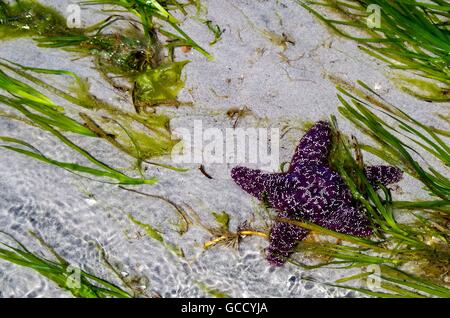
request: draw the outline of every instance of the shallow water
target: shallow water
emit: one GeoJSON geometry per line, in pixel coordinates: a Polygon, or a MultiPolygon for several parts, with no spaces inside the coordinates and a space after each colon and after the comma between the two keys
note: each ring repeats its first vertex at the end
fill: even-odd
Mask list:
{"type": "MultiPolygon", "coordinates": [[[[219,246],[204,251],[202,245],[212,237],[201,229],[193,228],[181,237],[176,231],[177,214],[167,203],[125,191],[114,186],[83,179],[61,170],[4,150],[0,150],[0,229],[12,234],[32,250],[44,251],[27,233],[30,229],[38,233],[65,258],[96,275],[118,283],[117,279],[104,265],[95,246],[97,242],[103,246],[110,260],[126,274],[144,277],[142,284],[150,294],[157,293],[164,297],[200,297],[209,295],[201,288],[203,284],[235,297],[352,297],[355,293],[301,280],[301,275],[313,276],[322,281],[330,281],[352,273],[327,269],[305,272],[291,265],[273,269],[264,261],[265,240],[255,237],[243,239],[240,250],[219,246]],[[160,230],[168,241],[181,246],[186,254],[185,258],[179,258],[150,238],[127,218],[128,213],[160,230]]],[[[359,79],[373,87],[378,86],[387,98],[411,115],[431,124],[443,126],[429,110],[429,105],[397,91],[388,80],[389,71],[381,64],[361,53],[353,43],[331,36],[321,24],[292,1],[210,1],[202,1],[208,9],[207,18],[226,29],[221,41],[212,47],[207,46],[212,36],[202,24],[188,20],[182,25],[190,35],[208,49],[217,59],[212,63],[194,51],[187,54],[178,53],[179,59],[187,58],[193,61],[185,67],[186,87],[179,96],[180,100],[193,102],[193,106],[170,111],[174,116],[172,127],[191,127],[193,119],[202,119],[205,126],[225,128],[234,124],[224,115],[229,108],[247,106],[253,114],[240,120],[240,127],[262,126],[281,127],[287,123],[301,128],[303,122],[320,120],[337,113],[336,89],[324,76],[328,72],[352,81],[359,79]],[[242,12],[259,28],[287,34],[296,42],[284,52],[269,41],[249,22],[242,12]],[[280,59],[281,52],[293,60],[289,64],[280,59]]],[[[230,215],[232,229],[253,217],[258,206],[255,200],[241,191],[228,177],[232,164],[210,164],[204,168],[215,178],[211,181],[199,172],[195,164],[187,174],[151,167],[147,173],[160,179],[159,184],[135,188],[149,193],[162,195],[177,203],[190,205],[208,225],[214,225],[212,211],[225,211],[230,215]]],[[[32,40],[20,39],[0,44],[0,57],[34,67],[68,69],[88,78],[95,96],[126,108],[132,106],[103,81],[89,58],[75,59],[75,55],[64,51],[37,48],[32,40]]],[[[67,297],[71,296],[31,270],[0,261],[0,297],[67,297]]],[[[73,153],[43,132],[0,118],[0,135],[22,137],[46,153],[63,160],[73,160],[73,153]]],[[[132,167],[132,161],[102,141],[74,139],[114,167],[132,167]]],[[[288,161],[302,131],[294,128],[282,141],[281,161],[288,161]]],[[[425,195],[406,177],[396,194],[399,199],[414,199],[425,195]]],[[[70,1],[42,1],[62,11],[70,1]]],[[[83,11],[84,23],[95,19],[91,8],[83,11]]],[[[354,133],[363,140],[345,121],[340,120],[341,130],[354,133]]],[[[437,113],[443,106],[433,105],[433,111],[437,113]]],[[[367,157],[366,162],[377,163],[373,158],[367,157]]]]}

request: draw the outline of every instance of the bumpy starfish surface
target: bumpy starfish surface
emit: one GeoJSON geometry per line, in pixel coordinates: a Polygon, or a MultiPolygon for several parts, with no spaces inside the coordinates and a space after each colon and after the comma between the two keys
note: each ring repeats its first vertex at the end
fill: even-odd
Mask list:
{"type": "MultiPolygon", "coordinates": [[[[350,191],[339,174],[332,170],[328,164],[328,156],[330,151],[332,132],[330,126],[327,122],[318,122],[311,128],[301,140],[295,152],[288,171],[284,173],[269,173],[244,167],[234,167],[230,173],[234,181],[244,190],[260,200],[264,200],[273,208],[279,210],[279,218],[302,219],[341,233],[364,237],[372,235],[372,230],[363,210],[359,204],[353,199],[350,191]]],[[[270,243],[267,258],[270,263],[275,266],[281,266],[295,247],[297,242],[307,237],[308,231],[285,222],[276,222],[270,232],[270,243]]],[[[394,166],[371,166],[364,169],[365,174],[371,184],[375,186],[379,183],[386,185],[400,181],[403,172],[394,166]]]]}

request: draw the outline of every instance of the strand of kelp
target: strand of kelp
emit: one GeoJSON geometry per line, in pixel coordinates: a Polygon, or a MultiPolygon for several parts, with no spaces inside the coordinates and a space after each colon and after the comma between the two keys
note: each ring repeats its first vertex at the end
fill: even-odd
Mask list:
{"type": "Polygon", "coordinates": [[[437,102],[446,102],[450,100],[450,61],[448,53],[450,52],[450,33],[448,27],[448,23],[450,16],[450,7],[447,1],[435,0],[428,2],[421,2],[414,0],[392,1],[383,0],[343,1],[327,0],[319,2],[294,0],[321,21],[332,31],[356,42],[361,50],[385,63],[391,68],[397,71],[392,78],[404,91],[421,99],[437,102]]]}
{"type": "Polygon", "coordinates": [[[170,153],[173,146],[177,141],[172,139],[168,123],[170,119],[163,115],[149,114],[145,116],[137,114],[120,111],[112,106],[101,102],[89,95],[86,83],[74,74],[66,71],[24,68],[28,71],[40,73],[44,72],[59,76],[70,75],[78,86],[78,97],[62,91],[38,79],[21,69],[2,62],[0,66],[12,71],[37,85],[70,101],[79,119],[69,115],[69,110],[57,105],[48,97],[24,82],[16,80],[0,69],[0,88],[11,96],[0,95],[0,99],[3,105],[14,110],[22,116],[18,116],[15,112],[13,117],[3,114],[11,118],[20,120],[25,123],[46,131],[58,139],[64,144],[84,157],[93,164],[95,168],[74,163],[62,162],[45,156],[34,147],[22,140],[3,136],[2,140],[14,145],[4,145],[5,148],[73,172],[112,179],[121,184],[143,184],[156,182],[156,178],[136,178],[130,177],[104,163],[97,159],[87,151],[74,143],[65,134],[72,133],[88,137],[99,137],[107,141],[117,148],[133,157],[137,160],[138,170],[141,171],[140,166],[145,159],[170,153]],[[108,115],[95,113],[102,110],[106,111],[108,115]],[[133,124],[139,124],[141,129],[133,128],[133,124]]]}

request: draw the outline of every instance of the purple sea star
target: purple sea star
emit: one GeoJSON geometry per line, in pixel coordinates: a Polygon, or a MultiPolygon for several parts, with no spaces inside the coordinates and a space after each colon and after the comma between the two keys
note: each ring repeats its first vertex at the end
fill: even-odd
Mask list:
{"type": "MultiPolygon", "coordinates": [[[[302,219],[338,232],[363,237],[370,236],[372,232],[369,222],[359,203],[353,199],[350,191],[339,174],[331,169],[328,165],[328,156],[330,151],[332,133],[329,123],[321,121],[313,126],[300,141],[290,164],[289,170],[284,173],[269,173],[244,167],[234,167],[230,173],[234,181],[244,190],[260,200],[264,200],[273,208],[279,210],[279,218],[302,219]]],[[[300,240],[304,239],[308,234],[308,230],[300,228],[285,222],[276,222],[270,232],[270,243],[267,253],[267,259],[273,266],[281,266],[300,240]]],[[[379,182],[384,185],[395,183],[402,179],[402,171],[395,167],[389,166],[371,166],[364,169],[365,175],[374,186],[379,182]]]]}

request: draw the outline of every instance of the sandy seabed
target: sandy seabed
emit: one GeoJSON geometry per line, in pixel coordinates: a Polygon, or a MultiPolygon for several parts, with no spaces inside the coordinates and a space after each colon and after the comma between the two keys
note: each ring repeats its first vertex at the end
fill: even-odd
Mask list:
{"type": "MultiPolygon", "coordinates": [[[[200,297],[208,295],[202,286],[208,286],[235,297],[353,297],[355,293],[301,280],[304,271],[291,265],[273,269],[263,259],[267,241],[257,237],[246,237],[238,250],[220,246],[205,251],[202,244],[211,238],[210,234],[194,227],[181,237],[176,231],[177,214],[165,202],[123,191],[114,186],[87,180],[12,152],[0,149],[0,229],[13,234],[32,250],[42,250],[27,233],[30,229],[38,233],[66,259],[96,275],[118,283],[117,278],[104,265],[95,246],[99,242],[108,254],[110,261],[126,274],[147,277],[141,282],[150,294],[157,293],[164,297],[200,297]],[[184,258],[177,257],[159,243],[145,236],[127,217],[127,213],[160,229],[168,241],[181,247],[186,254],[184,258]]],[[[389,80],[388,67],[358,50],[355,43],[332,36],[327,29],[293,1],[230,1],[205,0],[206,17],[226,30],[221,40],[213,47],[207,46],[213,35],[200,23],[189,19],[182,27],[214,55],[216,61],[210,62],[195,51],[185,54],[178,52],[177,58],[192,60],[185,68],[186,86],[179,96],[179,100],[192,102],[194,106],[168,110],[173,117],[171,127],[192,127],[194,120],[202,120],[204,127],[230,128],[233,123],[226,115],[227,109],[247,107],[252,113],[239,121],[240,127],[295,127],[282,138],[279,161],[289,161],[302,131],[303,123],[326,119],[337,112],[338,103],[335,86],[325,76],[331,73],[351,82],[362,80],[404,111],[430,125],[444,126],[435,115],[446,106],[428,104],[398,91],[389,80]],[[284,33],[293,41],[284,52],[265,37],[260,30],[284,33]]],[[[207,224],[214,225],[213,211],[226,211],[231,217],[231,229],[254,217],[259,203],[233,183],[228,174],[234,164],[208,164],[204,167],[214,179],[207,179],[193,163],[189,172],[183,173],[152,167],[146,172],[159,177],[160,183],[136,188],[146,192],[164,196],[175,202],[191,206],[207,224]]],[[[30,38],[1,42],[0,57],[26,65],[44,68],[67,69],[89,79],[91,91],[99,98],[125,108],[132,105],[105,82],[95,69],[90,58],[76,59],[76,55],[61,50],[38,48],[30,38]]],[[[71,295],[33,271],[0,260],[0,297],[67,297],[71,295]]],[[[0,135],[22,137],[46,153],[62,160],[73,160],[73,153],[41,131],[0,118],[0,135]]],[[[103,160],[116,167],[131,168],[132,161],[102,141],[74,139],[103,160]]],[[[400,200],[417,199],[425,195],[411,179],[405,177],[394,194],[400,200]]],[[[305,273],[322,281],[330,281],[353,272],[320,269],[305,273]]],[[[95,7],[82,11],[83,23],[96,21],[95,7]]],[[[354,134],[361,140],[366,140],[345,121],[339,118],[340,127],[343,131],[354,134]]],[[[40,1],[53,6],[63,13],[70,1],[40,1]]],[[[367,164],[380,163],[368,155],[367,164]]]]}

